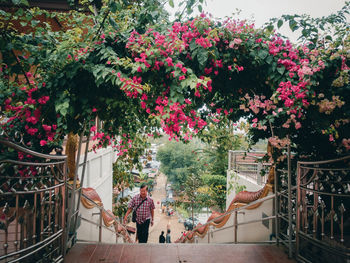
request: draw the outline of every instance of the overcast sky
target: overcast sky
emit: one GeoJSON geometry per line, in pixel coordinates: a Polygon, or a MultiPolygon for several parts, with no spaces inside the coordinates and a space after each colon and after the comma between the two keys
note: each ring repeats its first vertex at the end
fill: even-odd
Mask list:
{"type": "Polygon", "coordinates": [[[281,16],[283,14],[308,14],[314,17],[326,16],[339,10],[344,6],[346,0],[238,0],[207,0],[207,6],[203,8],[208,12],[213,14],[216,17],[220,17],[231,16],[235,9],[237,8],[242,10],[241,17],[244,18],[250,18],[254,16],[257,26],[261,26],[264,22],[268,22],[269,18],[281,16]]]}
{"type": "MultiPolygon", "coordinates": [[[[318,17],[327,16],[341,9],[345,5],[345,0],[207,0],[207,5],[203,5],[203,11],[211,14],[216,18],[232,17],[232,13],[234,13],[236,9],[241,9],[240,19],[245,19],[254,20],[256,27],[260,27],[271,18],[275,17],[279,17],[284,14],[308,14],[313,17],[318,17]]],[[[288,34],[287,31],[283,30],[282,34],[288,34]]],[[[174,0],[175,3],[180,2],[179,0],[174,0]]],[[[171,12],[171,8],[167,9],[171,12]]],[[[199,13],[197,9],[195,13],[199,13]]],[[[289,35],[293,39],[293,35],[289,35]]]]}

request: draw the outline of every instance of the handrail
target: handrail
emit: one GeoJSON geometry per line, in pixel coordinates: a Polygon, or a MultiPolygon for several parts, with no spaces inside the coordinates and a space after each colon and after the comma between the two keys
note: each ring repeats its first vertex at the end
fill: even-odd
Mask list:
{"type": "MultiPolygon", "coordinates": [[[[102,210],[108,215],[113,218],[116,216],[113,214],[111,215],[104,207],[99,205],[93,200],[87,196],[82,192],[82,196],[87,199],[94,204],[94,206],[101,210],[102,210]]],[[[125,226],[124,225],[124,224],[118,222],[118,224],[122,226],[122,227],[125,231],[126,235],[130,238],[130,235],[129,235],[127,230],[125,226]]]]}
{"type": "Polygon", "coordinates": [[[5,140],[0,137],[0,143],[8,146],[15,149],[28,154],[41,158],[50,159],[60,160],[64,160],[68,157],[65,155],[55,155],[45,154],[39,153],[24,147],[18,145],[14,143],[7,140],[5,140]]]}
{"type": "Polygon", "coordinates": [[[263,198],[257,200],[243,206],[235,208],[233,210],[225,212],[225,213],[211,220],[206,222],[205,224],[195,227],[192,231],[193,233],[196,229],[197,230],[214,222],[221,218],[225,217],[225,216],[234,213],[232,212],[237,212],[247,208],[253,205],[264,202],[265,201],[275,198],[276,195],[275,194],[273,195],[267,196],[263,198]]]}
{"type": "Polygon", "coordinates": [[[220,231],[234,227],[247,224],[261,222],[259,221],[274,219],[276,218],[276,215],[274,215],[272,216],[266,217],[253,220],[241,222],[225,227],[213,230],[212,231],[212,232],[216,232],[220,231]]]}
{"type": "Polygon", "coordinates": [[[236,150],[232,151],[234,150],[229,150],[229,152],[234,153],[262,153],[266,154],[268,152],[264,151],[253,151],[249,152],[241,150],[236,150]]]}
{"type": "MultiPolygon", "coordinates": [[[[101,226],[99,224],[95,222],[85,218],[81,216],[79,216],[82,220],[97,226],[101,226]]],[[[118,235],[118,236],[122,236],[121,234],[114,230],[107,227],[103,225],[101,227],[105,228],[107,230],[118,235]]]]}
{"type": "Polygon", "coordinates": [[[20,258],[15,259],[14,261],[9,261],[11,262],[15,262],[25,258],[33,254],[37,251],[38,251],[45,246],[55,240],[63,234],[63,230],[62,229],[57,232],[43,240],[35,244],[17,251],[4,255],[0,256],[0,260],[6,259],[7,258],[16,256],[24,252],[29,251],[30,251],[28,254],[26,254],[20,258]],[[31,250],[35,248],[36,249],[32,251],[31,250]]]}
{"type": "MultiPolygon", "coordinates": [[[[345,160],[350,159],[350,155],[345,156],[340,158],[330,160],[318,161],[298,161],[298,164],[301,165],[312,165],[325,164],[341,161],[345,160]]],[[[323,168],[319,168],[317,169],[321,169],[323,168]]]]}

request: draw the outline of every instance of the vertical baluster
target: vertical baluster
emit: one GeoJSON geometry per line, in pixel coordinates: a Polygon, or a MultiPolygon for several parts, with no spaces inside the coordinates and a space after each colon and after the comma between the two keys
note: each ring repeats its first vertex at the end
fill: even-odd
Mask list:
{"type": "Polygon", "coordinates": [[[323,200],[322,199],[321,204],[321,208],[322,212],[321,219],[321,237],[323,241],[325,234],[324,230],[325,220],[324,214],[325,206],[325,204],[323,200]]]}
{"type": "Polygon", "coordinates": [[[33,238],[33,243],[36,243],[36,226],[37,210],[37,193],[35,193],[34,196],[34,213],[33,218],[34,216],[33,223],[33,233],[32,240],[33,238]]]}
{"type": "MultiPolygon", "coordinates": [[[[317,226],[318,209],[318,195],[315,191],[314,194],[314,200],[313,213],[314,211],[313,218],[313,237],[316,238],[317,226]]],[[[314,188],[317,192],[318,188],[318,183],[315,179],[314,184],[314,188]]]]}
{"type": "Polygon", "coordinates": [[[303,221],[305,234],[309,233],[308,232],[308,221],[307,214],[308,210],[306,209],[308,209],[307,204],[308,204],[308,200],[306,196],[306,192],[305,190],[303,191],[305,194],[305,198],[303,200],[303,221]]]}
{"type": "Polygon", "coordinates": [[[23,231],[23,247],[26,248],[28,243],[29,235],[28,230],[29,232],[28,226],[29,222],[28,217],[29,211],[28,211],[30,206],[28,200],[25,200],[24,207],[23,205],[24,214],[23,231]]]}
{"type": "Polygon", "coordinates": [[[341,215],[341,240],[340,238],[341,243],[344,243],[344,228],[343,219],[343,215],[345,211],[345,207],[344,206],[342,202],[339,208],[341,215]]]}
{"type": "Polygon", "coordinates": [[[19,218],[19,195],[16,195],[16,216],[15,233],[15,239],[14,244],[16,252],[18,249],[18,240],[19,240],[18,236],[18,232],[19,218]]]}
{"type": "Polygon", "coordinates": [[[9,208],[8,203],[6,203],[3,209],[3,211],[5,219],[5,238],[3,246],[4,248],[4,252],[5,256],[7,254],[8,242],[8,234],[9,218],[8,220],[9,208]]]}
{"type": "Polygon", "coordinates": [[[41,242],[43,240],[44,230],[44,207],[45,203],[44,192],[41,192],[40,195],[41,203],[41,207],[40,224],[40,238],[41,242]]]}
{"type": "Polygon", "coordinates": [[[334,206],[334,197],[332,194],[331,199],[331,214],[330,212],[331,218],[331,237],[329,238],[334,239],[334,213],[335,215],[334,206]]]}
{"type": "Polygon", "coordinates": [[[51,226],[51,221],[52,205],[52,194],[51,190],[48,191],[49,195],[49,199],[48,212],[48,234],[49,236],[52,231],[50,230],[52,229],[51,226]]]}
{"type": "Polygon", "coordinates": [[[55,210],[54,214],[55,212],[54,221],[55,221],[54,226],[54,232],[57,232],[58,230],[58,219],[59,207],[58,209],[59,203],[59,199],[58,192],[59,194],[59,189],[56,188],[55,191],[54,205],[55,209],[53,210],[55,210]]]}

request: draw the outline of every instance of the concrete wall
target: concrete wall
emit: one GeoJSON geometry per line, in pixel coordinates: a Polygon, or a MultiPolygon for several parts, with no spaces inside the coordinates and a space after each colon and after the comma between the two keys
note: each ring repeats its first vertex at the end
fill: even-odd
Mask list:
{"type": "MultiPolygon", "coordinates": [[[[78,227],[77,235],[77,239],[83,241],[99,242],[99,227],[100,217],[99,212],[101,211],[97,208],[87,209],[83,206],[81,206],[80,209],[80,216],[97,224],[93,224],[82,219],[81,218],[81,223],[79,229],[78,227]]],[[[116,234],[103,227],[102,228],[102,234],[101,239],[103,243],[116,243],[116,234]]],[[[113,224],[112,226],[108,227],[110,230],[115,231],[113,224]]],[[[102,221],[102,225],[104,226],[104,224],[102,221]]]]}
{"type": "MultiPolygon", "coordinates": [[[[94,188],[99,195],[106,210],[112,210],[113,192],[113,172],[112,165],[116,158],[116,154],[112,148],[98,150],[96,153],[92,152],[88,153],[84,180],[83,185],[84,189],[88,187],[94,188]]],[[[79,240],[92,241],[99,241],[99,227],[100,217],[99,215],[100,211],[98,208],[86,209],[81,203],[79,214],[80,216],[97,224],[97,225],[81,220],[80,225],[77,231],[77,237],[79,240]]],[[[102,227],[102,242],[109,243],[116,243],[116,235],[110,231],[102,227]]],[[[83,167],[84,156],[81,156],[80,160],[79,175],[80,181],[83,167]]],[[[113,225],[108,228],[114,231],[114,227],[113,225]]]]}
{"type": "MultiPolygon", "coordinates": [[[[269,241],[272,230],[272,220],[266,221],[267,227],[261,222],[239,225],[237,229],[237,242],[254,242],[269,241]]],[[[233,213],[230,217],[226,224],[221,228],[216,228],[211,225],[210,234],[210,243],[234,243],[235,239],[235,230],[233,226],[235,214],[233,213]]],[[[273,200],[268,200],[263,203],[260,207],[252,210],[244,210],[238,213],[237,218],[238,223],[246,222],[257,219],[262,218],[262,212],[267,216],[272,216],[272,208],[273,200]]],[[[198,237],[198,243],[208,243],[208,237],[207,235],[202,239],[198,237]]]]}
{"type": "MultiPolygon", "coordinates": [[[[263,186],[257,184],[257,182],[250,178],[236,173],[234,174],[233,170],[229,170],[228,172],[227,170],[227,189],[229,189],[230,182],[231,183],[233,183],[233,181],[237,182],[238,185],[243,185],[246,187],[246,191],[250,191],[252,192],[260,190],[263,186]]],[[[234,198],[236,194],[234,189],[227,194],[226,203],[226,211],[229,206],[231,202],[234,198]]]]}
{"type": "MultiPolygon", "coordinates": [[[[112,148],[107,148],[96,151],[96,153],[92,152],[88,153],[87,162],[84,180],[83,187],[90,187],[95,189],[99,195],[104,205],[104,208],[112,210],[113,184],[113,174],[112,165],[116,158],[116,154],[112,148]]],[[[80,161],[79,173],[81,179],[83,164],[83,156],[81,156],[80,161]]]]}
{"type": "MultiPolygon", "coordinates": [[[[272,230],[272,220],[266,220],[263,222],[251,223],[237,226],[237,242],[254,242],[269,241],[272,230]]],[[[235,234],[234,221],[235,213],[233,213],[225,225],[221,228],[210,227],[209,238],[210,243],[233,243],[235,240],[235,234]]],[[[266,201],[256,209],[248,210],[246,209],[237,213],[237,222],[239,223],[251,221],[274,215],[273,214],[273,199],[266,201]]],[[[227,188],[231,181],[234,180],[240,185],[245,185],[247,191],[259,191],[263,186],[258,185],[255,181],[247,177],[238,174],[234,177],[232,177],[232,171],[228,171],[227,175],[227,188]]],[[[226,206],[226,210],[236,194],[234,190],[227,195],[226,206]]],[[[208,234],[203,238],[196,238],[196,242],[201,243],[208,243],[208,234]]]]}

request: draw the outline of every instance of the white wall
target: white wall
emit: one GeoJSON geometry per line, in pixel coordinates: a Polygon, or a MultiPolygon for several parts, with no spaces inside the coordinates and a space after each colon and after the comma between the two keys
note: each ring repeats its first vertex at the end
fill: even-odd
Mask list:
{"type": "MultiPolygon", "coordinates": [[[[272,220],[268,220],[268,228],[261,222],[239,225],[237,231],[237,242],[251,242],[268,241],[272,232],[272,220]]],[[[234,222],[235,213],[232,213],[226,224],[221,228],[211,227],[210,236],[210,243],[233,243],[235,236],[235,230],[233,226],[234,222]]],[[[238,213],[237,218],[238,223],[247,222],[263,218],[263,213],[267,216],[273,216],[273,199],[270,199],[261,204],[258,208],[250,210],[245,209],[238,213]]],[[[263,186],[257,184],[254,180],[238,174],[235,178],[231,176],[233,171],[229,170],[227,173],[227,190],[232,180],[236,180],[239,185],[246,185],[246,191],[250,191],[252,192],[260,190],[263,186]]],[[[227,194],[226,203],[226,211],[236,194],[234,190],[227,194]]],[[[208,243],[208,237],[207,235],[202,239],[197,237],[198,243],[208,243]]]]}
{"type": "MultiPolygon", "coordinates": [[[[237,185],[242,185],[246,186],[246,191],[250,191],[252,192],[260,190],[263,186],[259,185],[253,180],[250,178],[236,173],[236,176],[233,175],[233,170],[229,170],[228,172],[227,170],[227,189],[229,189],[229,185],[234,181],[235,181],[239,184],[237,185]]],[[[227,194],[226,201],[226,211],[229,206],[231,202],[234,198],[236,194],[234,188],[232,191],[227,194]]]]}
{"type": "MultiPolygon", "coordinates": [[[[81,204],[79,214],[84,218],[91,221],[95,222],[97,225],[87,222],[82,219],[81,218],[81,223],[79,229],[78,227],[77,235],[77,239],[83,241],[87,241],[98,242],[99,240],[99,229],[100,217],[99,213],[100,211],[99,209],[95,207],[91,209],[87,209],[82,205],[81,204]]],[[[102,231],[101,242],[106,243],[116,243],[116,234],[110,231],[103,227],[102,226],[102,231]]],[[[108,228],[114,231],[115,231],[114,226],[112,225],[108,228]]],[[[104,226],[103,219],[102,221],[102,225],[104,226]]]]}
{"type": "MultiPolygon", "coordinates": [[[[94,188],[99,195],[103,203],[105,210],[109,209],[112,210],[113,184],[113,174],[112,165],[116,158],[116,154],[111,147],[104,149],[99,149],[96,153],[92,152],[88,153],[87,161],[84,180],[83,187],[89,187],[94,188]]],[[[83,156],[81,156],[80,161],[80,166],[78,171],[80,179],[81,177],[83,165],[83,156]]]]}
{"type": "MultiPolygon", "coordinates": [[[[112,210],[113,194],[113,163],[116,158],[116,154],[112,148],[99,149],[96,153],[92,152],[88,153],[85,174],[83,184],[84,188],[90,187],[95,189],[102,201],[103,205],[106,210],[112,210]]],[[[99,241],[99,227],[89,222],[82,220],[81,219],[80,226],[77,231],[78,240],[93,241],[99,241]]],[[[84,218],[99,224],[100,218],[99,214],[100,210],[98,208],[86,209],[81,203],[79,212],[80,216],[84,218]]],[[[110,231],[102,227],[102,242],[109,243],[116,243],[116,235],[110,231]]],[[[84,158],[83,154],[80,159],[80,165],[78,173],[81,182],[81,177],[84,158]]],[[[113,225],[108,228],[115,230],[113,225]]],[[[103,221],[101,225],[104,225],[103,221]]]]}
{"type": "MultiPolygon", "coordinates": [[[[263,222],[252,223],[243,225],[239,225],[237,229],[237,242],[254,242],[269,241],[270,236],[272,232],[272,220],[268,220],[269,229],[261,223],[263,222]]],[[[233,226],[234,222],[235,212],[230,217],[226,224],[221,228],[216,228],[211,225],[210,236],[210,243],[234,243],[235,239],[235,230],[233,226]]],[[[272,209],[273,199],[265,201],[260,207],[252,210],[243,210],[244,213],[238,213],[237,218],[238,223],[246,222],[257,219],[262,218],[262,212],[268,216],[272,216],[272,209]]],[[[198,237],[198,243],[208,243],[208,237],[207,235],[202,239],[198,237]]]]}

